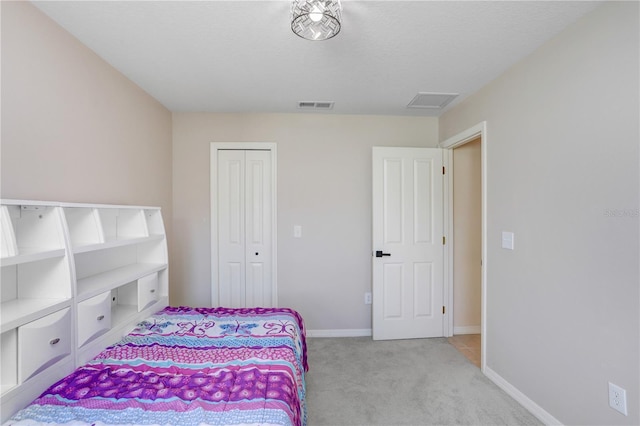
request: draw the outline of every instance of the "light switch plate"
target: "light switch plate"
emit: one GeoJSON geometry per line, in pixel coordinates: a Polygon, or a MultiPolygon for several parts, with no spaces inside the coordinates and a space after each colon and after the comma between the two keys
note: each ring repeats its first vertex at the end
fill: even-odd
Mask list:
{"type": "Polygon", "coordinates": [[[302,236],[302,227],[299,225],[294,225],[294,238],[301,238],[302,236]]]}
{"type": "Polygon", "coordinates": [[[512,232],[503,231],[502,234],[502,248],[507,249],[514,250],[514,233],[512,232]]]}

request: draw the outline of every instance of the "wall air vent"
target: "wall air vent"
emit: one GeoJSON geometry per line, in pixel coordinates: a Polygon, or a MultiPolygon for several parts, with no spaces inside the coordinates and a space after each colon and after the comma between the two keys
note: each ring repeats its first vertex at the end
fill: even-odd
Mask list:
{"type": "Polygon", "coordinates": [[[327,110],[332,109],[334,105],[334,101],[301,101],[297,103],[299,109],[312,110],[327,110]]]}
{"type": "Polygon", "coordinates": [[[407,108],[437,109],[442,109],[458,96],[458,94],[439,93],[435,93],[419,92],[412,100],[407,106],[407,108]]]}

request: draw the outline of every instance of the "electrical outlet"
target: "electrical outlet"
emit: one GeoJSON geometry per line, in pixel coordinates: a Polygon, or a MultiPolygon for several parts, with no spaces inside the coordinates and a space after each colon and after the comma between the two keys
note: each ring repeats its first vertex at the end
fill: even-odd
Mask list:
{"type": "Polygon", "coordinates": [[[618,411],[627,417],[627,411],[626,390],[616,385],[609,382],[609,403],[610,407],[618,411]]]}
{"type": "Polygon", "coordinates": [[[372,304],[372,294],[371,292],[367,292],[366,291],[364,301],[365,299],[365,304],[369,305],[372,304]]]}

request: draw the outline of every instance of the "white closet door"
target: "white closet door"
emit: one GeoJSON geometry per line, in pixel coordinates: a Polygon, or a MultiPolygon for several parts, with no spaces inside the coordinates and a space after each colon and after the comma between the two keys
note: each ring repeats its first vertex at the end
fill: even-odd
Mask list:
{"type": "Polygon", "coordinates": [[[271,196],[271,151],[246,150],[220,150],[218,154],[218,188],[217,195],[218,217],[218,261],[219,305],[227,307],[271,307],[271,266],[271,222],[272,213],[271,196]]]}
{"type": "Polygon", "coordinates": [[[271,236],[272,210],[271,201],[272,197],[270,180],[271,174],[271,151],[245,151],[246,176],[245,183],[245,225],[246,233],[245,244],[246,248],[245,253],[246,264],[245,275],[246,288],[245,301],[246,306],[252,306],[271,307],[272,294],[271,271],[271,236]]]}
{"type": "Polygon", "coordinates": [[[218,273],[220,305],[227,307],[243,307],[245,300],[245,223],[244,219],[245,201],[245,174],[244,151],[225,150],[218,153],[218,219],[219,269],[218,273]]]}

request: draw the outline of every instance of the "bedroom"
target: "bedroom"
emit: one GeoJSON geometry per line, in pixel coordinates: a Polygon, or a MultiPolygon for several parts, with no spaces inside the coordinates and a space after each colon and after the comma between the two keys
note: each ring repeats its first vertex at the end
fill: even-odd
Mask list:
{"type": "Polygon", "coordinates": [[[370,150],[373,145],[432,146],[486,119],[489,126],[488,246],[490,287],[487,359],[489,367],[551,415],[564,424],[638,424],[638,217],[605,217],[606,209],[624,211],[638,208],[638,16],[636,3],[602,5],[453,109],[438,117],[307,114],[172,113],[103,61],[30,4],[8,5],[2,3],[2,198],[150,205],[162,206],[169,243],[171,304],[197,305],[210,298],[209,283],[209,247],[208,144],[213,141],[269,141],[278,142],[279,303],[300,310],[311,330],[348,330],[355,332],[370,329],[370,313],[361,295],[370,288],[370,150]],[[606,399],[607,380],[627,389],[630,416],[621,417],[609,408],[606,399]],[[513,230],[519,238],[513,257],[501,250],[497,239],[501,230],[513,230]],[[288,232],[296,224],[303,224],[304,239],[294,240],[288,232]],[[323,178],[329,168],[340,174],[334,182],[323,178]]]}

